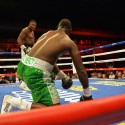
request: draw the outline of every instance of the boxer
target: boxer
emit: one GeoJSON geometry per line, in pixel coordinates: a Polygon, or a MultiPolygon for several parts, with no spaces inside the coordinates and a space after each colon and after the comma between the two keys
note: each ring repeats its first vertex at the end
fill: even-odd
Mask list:
{"type": "MultiPolygon", "coordinates": [[[[17,42],[21,49],[21,58],[22,58],[27,54],[29,53],[35,42],[35,37],[34,32],[36,29],[37,24],[35,20],[31,20],[29,23],[29,25],[27,27],[23,28],[19,35],[17,39],[17,42]]],[[[21,85],[20,83],[20,88],[21,88],[27,91],[30,91],[30,89],[29,89],[24,81],[22,81],[21,85]]]]}
{"type": "Polygon", "coordinates": [[[4,97],[2,106],[1,113],[6,113],[10,111],[12,106],[20,107],[20,109],[27,110],[33,109],[36,108],[43,108],[60,104],[60,100],[58,92],[53,79],[52,78],[53,73],[62,79],[62,87],[64,87],[64,89],[69,89],[72,85],[72,79],[68,76],[62,71],[59,68],[56,64],[57,61],[60,56],[61,55],[66,52],[69,52],[73,61],[75,67],[80,81],[84,91],[80,98],[80,101],[92,100],[93,99],[89,87],[88,76],[82,61],[77,45],[71,40],[69,36],[71,32],[72,28],[71,20],[67,19],[63,19],[59,22],[57,30],[52,30],[42,35],[34,45],[31,50],[19,63],[17,69],[17,73],[20,79],[22,79],[27,85],[30,88],[33,100],[33,103],[29,102],[27,102],[24,100],[7,95],[4,97]]]}

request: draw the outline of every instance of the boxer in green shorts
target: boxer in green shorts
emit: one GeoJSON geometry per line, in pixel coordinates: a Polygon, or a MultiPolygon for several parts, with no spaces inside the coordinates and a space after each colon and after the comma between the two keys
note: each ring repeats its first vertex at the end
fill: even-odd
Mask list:
{"type": "Polygon", "coordinates": [[[56,64],[59,57],[67,51],[70,55],[72,59],[78,75],[78,77],[80,81],[83,88],[83,93],[80,98],[80,101],[88,100],[92,100],[92,97],[91,92],[89,88],[88,76],[82,61],[79,50],[76,44],[71,40],[69,36],[72,29],[72,25],[69,19],[63,19],[59,22],[57,30],[52,30],[45,33],[39,38],[30,51],[20,62],[17,69],[17,73],[20,78],[25,81],[28,86],[31,90],[31,92],[33,99],[33,103],[17,98],[8,95],[4,96],[1,112],[2,113],[6,113],[10,111],[12,106],[16,106],[19,107],[24,110],[29,110],[35,108],[42,108],[46,107],[60,104],[59,96],[57,91],[53,80],[52,79],[51,72],[55,72],[53,73],[62,79],[62,86],[64,89],[68,89],[72,85],[72,81],[70,77],[68,77],[65,73],[60,70],[56,64]]]}
{"type": "Polygon", "coordinates": [[[52,65],[46,62],[39,59],[33,58],[35,57],[29,57],[27,54],[18,65],[18,68],[17,73],[20,79],[21,79],[27,83],[27,86],[31,89],[33,100],[36,103],[41,103],[47,105],[52,105],[56,104],[60,102],[58,93],[56,88],[55,85],[54,81],[53,81],[51,76],[53,67],[52,65]]]}

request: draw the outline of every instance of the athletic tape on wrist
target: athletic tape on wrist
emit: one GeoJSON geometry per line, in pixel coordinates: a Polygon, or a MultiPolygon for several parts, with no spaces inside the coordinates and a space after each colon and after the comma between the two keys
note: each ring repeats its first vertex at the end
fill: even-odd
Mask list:
{"type": "Polygon", "coordinates": [[[64,73],[64,72],[60,70],[57,75],[59,78],[64,78],[68,76],[64,73]]]}

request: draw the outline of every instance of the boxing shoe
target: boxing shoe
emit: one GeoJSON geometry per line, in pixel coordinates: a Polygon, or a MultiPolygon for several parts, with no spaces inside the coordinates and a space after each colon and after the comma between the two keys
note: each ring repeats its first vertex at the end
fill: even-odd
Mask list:
{"type": "Polygon", "coordinates": [[[26,91],[31,91],[27,86],[25,82],[22,81],[22,82],[19,87],[26,91]]]}
{"type": "Polygon", "coordinates": [[[83,95],[80,97],[80,101],[82,101],[93,100],[92,95],[88,97],[83,95]]]}
{"type": "Polygon", "coordinates": [[[6,95],[5,95],[3,100],[1,110],[1,114],[4,114],[10,112],[12,108],[12,103],[11,99],[12,101],[12,96],[6,95]]]}

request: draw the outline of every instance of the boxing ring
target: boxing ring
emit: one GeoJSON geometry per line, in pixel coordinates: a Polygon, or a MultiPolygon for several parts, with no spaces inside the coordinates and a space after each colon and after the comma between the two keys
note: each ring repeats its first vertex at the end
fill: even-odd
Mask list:
{"type": "MultiPolygon", "coordinates": [[[[14,125],[17,124],[32,124],[30,125],[39,124],[46,124],[48,125],[52,123],[55,124],[61,124],[66,125],[70,124],[77,125],[75,124],[96,125],[106,125],[110,124],[115,125],[125,124],[125,80],[113,79],[89,78],[90,86],[94,100],[83,102],[79,102],[79,98],[83,91],[80,83],[78,79],[73,79],[73,86],[68,90],[66,90],[62,89],[61,84],[61,80],[55,80],[55,83],[59,92],[59,93],[61,100],[61,104],[63,104],[59,106],[49,107],[45,109],[38,109],[27,111],[19,111],[6,114],[1,114],[0,117],[0,125],[6,125],[10,123],[14,125]]],[[[125,49],[119,49],[121,50],[112,51],[108,52],[96,53],[89,55],[84,55],[81,57],[85,60],[83,62],[86,66],[87,68],[86,68],[87,72],[94,71],[106,71],[115,70],[113,71],[120,70],[125,70],[125,68],[123,67],[115,67],[112,65],[108,65],[108,67],[98,67],[97,64],[107,63],[111,64],[113,64],[109,62],[120,62],[125,61],[125,58],[110,59],[100,60],[96,60],[96,57],[108,55],[110,54],[111,55],[125,52],[125,49]],[[90,61],[85,61],[86,58],[91,58],[94,60],[90,61]],[[94,67],[87,67],[90,64],[94,64],[94,67]]],[[[15,82],[17,83],[5,84],[1,84],[0,87],[0,104],[1,106],[3,95],[8,94],[18,97],[20,97],[28,101],[32,101],[31,94],[30,92],[27,92],[19,88],[19,82],[15,82]]],[[[74,69],[72,62],[71,62],[67,61],[71,59],[70,57],[60,57],[58,65],[60,68],[64,66],[69,65],[64,71],[70,71],[75,72],[74,69]],[[65,60],[69,63],[64,62],[66,63],[62,63],[60,61],[65,60]]],[[[81,53],[82,53],[102,48],[106,48],[115,46],[120,45],[124,45],[125,41],[121,41],[123,42],[119,42],[102,46],[99,46],[94,48],[88,49],[81,51],[81,53]]],[[[13,61],[17,62],[21,59],[19,58],[15,58],[17,59],[0,59],[0,61],[13,61]]],[[[16,65],[8,65],[4,66],[0,66],[0,68],[15,68],[18,66],[16,65]]],[[[18,52],[10,52],[12,53],[7,52],[3,53],[0,52],[0,54],[16,54],[20,55],[20,53],[18,52]]],[[[13,75],[17,75],[14,73],[12,74],[1,74],[6,76],[13,75]]]]}

